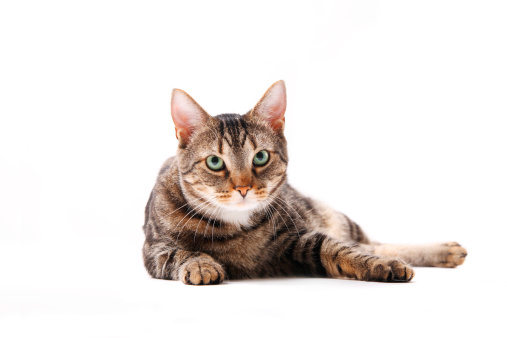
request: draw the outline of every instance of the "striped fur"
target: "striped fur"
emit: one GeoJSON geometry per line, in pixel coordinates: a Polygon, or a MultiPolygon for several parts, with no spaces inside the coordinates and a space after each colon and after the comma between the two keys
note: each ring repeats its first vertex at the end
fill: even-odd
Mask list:
{"type": "Polygon", "coordinates": [[[374,281],[410,281],[415,274],[410,265],[453,267],[463,263],[467,251],[456,243],[415,246],[388,245],[371,242],[359,226],[344,215],[299,193],[288,184],[286,173],[288,161],[287,145],[283,132],[283,114],[276,119],[265,113],[273,102],[263,102],[267,98],[273,100],[269,90],[256,107],[262,107],[263,111],[253,110],[244,115],[228,114],[211,117],[204,112],[196,118],[200,125],[187,129],[177,130],[180,143],[176,156],[168,159],[162,166],[146,207],[144,229],[146,240],[143,249],[144,263],[149,274],[154,278],[180,280],[185,283],[196,285],[221,283],[225,278],[234,279],[285,276],[298,276],[343,277],[374,281]],[[216,173],[208,168],[205,159],[212,154],[224,159],[225,169],[216,173]],[[252,164],[253,157],[259,150],[268,150],[270,158],[265,166],[257,167],[252,164]],[[244,199],[237,190],[237,186],[251,186],[244,199]]]}

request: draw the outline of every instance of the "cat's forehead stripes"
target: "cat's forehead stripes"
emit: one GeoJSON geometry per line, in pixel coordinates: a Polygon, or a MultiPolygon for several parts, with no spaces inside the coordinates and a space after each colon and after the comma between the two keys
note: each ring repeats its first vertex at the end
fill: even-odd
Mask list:
{"type": "Polygon", "coordinates": [[[247,138],[251,141],[254,148],[257,146],[254,139],[249,133],[249,127],[248,123],[244,120],[243,116],[236,114],[223,114],[215,117],[217,119],[219,132],[223,139],[219,141],[219,152],[222,153],[223,149],[223,141],[225,141],[229,146],[231,148],[235,150],[239,149],[244,148],[247,138]]]}

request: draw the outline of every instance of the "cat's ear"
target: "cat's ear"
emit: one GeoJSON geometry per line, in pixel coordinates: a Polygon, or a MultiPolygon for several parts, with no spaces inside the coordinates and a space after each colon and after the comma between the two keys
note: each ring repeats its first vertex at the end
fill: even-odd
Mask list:
{"type": "Polygon", "coordinates": [[[285,113],[287,101],[286,98],[286,90],[284,81],[281,80],[274,83],[266,92],[250,113],[250,114],[267,122],[273,130],[283,132],[285,123],[285,113]]]}
{"type": "Polygon", "coordinates": [[[171,104],[171,113],[173,121],[175,125],[177,139],[184,144],[188,143],[193,133],[202,126],[206,125],[207,120],[211,118],[197,102],[189,95],[181,89],[174,89],[172,93],[171,104]]]}

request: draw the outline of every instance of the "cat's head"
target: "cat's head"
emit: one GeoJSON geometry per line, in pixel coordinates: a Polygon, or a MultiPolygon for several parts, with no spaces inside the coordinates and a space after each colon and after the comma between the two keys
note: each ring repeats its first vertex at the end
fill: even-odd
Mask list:
{"type": "Polygon", "coordinates": [[[179,142],[179,147],[177,156],[182,190],[191,206],[201,214],[207,213],[207,218],[218,218],[235,223],[246,223],[250,213],[256,210],[261,210],[274,200],[281,185],[285,182],[288,157],[285,137],[283,133],[285,121],[286,99],[285,83],[280,80],[271,86],[253,109],[244,115],[232,114],[224,114],[213,117],[208,114],[184,91],[177,89],[173,91],[171,105],[172,116],[176,129],[176,136],[179,142]]]}

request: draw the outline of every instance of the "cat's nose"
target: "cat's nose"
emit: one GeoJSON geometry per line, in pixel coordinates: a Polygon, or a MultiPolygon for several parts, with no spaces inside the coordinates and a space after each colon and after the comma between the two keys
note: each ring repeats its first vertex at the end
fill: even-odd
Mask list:
{"type": "Polygon", "coordinates": [[[249,190],[253,187],[250,186],[237,186],[233,188],[238,191],[239,191],[242,197],[245,197],[248,191],[249,190]]]}

